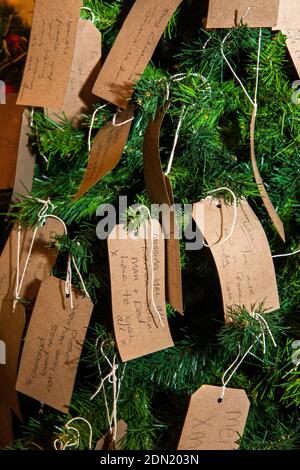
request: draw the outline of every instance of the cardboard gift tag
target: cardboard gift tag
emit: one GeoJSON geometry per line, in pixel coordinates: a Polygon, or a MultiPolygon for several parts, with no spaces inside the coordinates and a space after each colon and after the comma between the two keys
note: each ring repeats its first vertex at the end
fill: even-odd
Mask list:
{"type": "Polygon", "coordinates": [[[24,107],[16,105],[17,95],[12,93],[7,95],[5,104],[0,105],[0,190],[13,188],[15,179],[18,151],[19,139],[22,122],[22,118],[24,107]]]}
{"type": "Polygon", "coordinates": [[[299,0],[279,0],[279,5],[277,21],[276,25],[272,28],[275,30],[281,30],[290,29],[295,30],[299,29],[300,25],[300,4],[299,0]]]}
{"type": "Polygon", "coordinates": [[[194,205],[193,212],[193,217],[198,227],[209,245],[217,267],[222,291],[225,319],[226,323],[230,321],[227,315],[227,309],[231,306],[244,306],[251,312],[263,301],[266,311],[273,311],[280,307],[274,266],[268,241],[264,231],[258,219],[245,199],[241,200],[237,208],[237,217],[232,236],[225,243],[219,243],[230,233],[234,217],[234,208],[220,199],[220,204],[218,208],[215,200],[207,199],[194,205]],[[201,212],[204,205],[204,218],[198,216],[201,212]]]}
{"type": "MultiPolygon", "coordinates": [[[[88,165],[80,187],[74,199],[78,199],[96,184],[117,165],[121,157],[128,138],[132,122],[130,121],[118,126],[114,126],[112,122],[109,123],[100,129],[93,143],[91,151],[89,156],[88,165]]],[[[131,110],[120,112],[119,118],[119,122],[122,123],[133,118],[133,111],[131,110]]]]}
{"type": "Polygon", "coordinates": [[[100,69],[101,47],[101,34],[91,21],[80,19],[78,25],[78,30],[76,40],[75,49],[67,92],[62,109],[46,108],[46,114],[53,120],[58,122],[66,116],[76,127],[79,123],[83,113],[88,113],[92,105],[96,101],[96,97],[92,95],[92,89],[100,69]]]}
{"type": "Polygon", "coordinates": [[[126,435],[128,427],[127,423],[123,420],[122,419],[118,421],[117,427],[116,438],[115,443],[112,436],[114,432],[115,428],[114,426],[112,429],[112,433],[109,432],[104,436],[97,442],[95,450],[101,450],[105,451],[112,450],[118,450],[122,448],[122,442],[126,435]]]}
{"type": "Polygon", "coordinates": [[[69,0],[65,3],[60,0],[36,0],[35,5],[30,40],[29,49],[24,73],[18,100],[18,104],[40,107],[50,107],[61,108],[63,107],[69,81],[80,14],[81,0],[69,0]]]}
{"type": "MultiPolygon", "coordinates": [[[[151,120],[149,122],[145,134],[143,150],[144,170],[144,175],[147,192],[153,202],[160,205],[165,204],[171,207],[174,203],[174,198],[171,184],[167,176],[164,175],[161,164],[160,151],[160,131],[163,119],[171,103],[167,103],[163,110],[159,114],[155,121],[151,120]]],[[[180,257],[180,248],[178,236],[178,229],[173,209],[171,208],[169,220],[167,226],[167,233],[165,233],[166,243],[166,274],[167,300],[175,310],[182,314],[183,309],[182,283],[180,257]]],[[[164,224],[164,231],[167,225],[164,224]]]]}
{"type": "Polygon", "coordinates": [[[275,25],[277,21],[278,14],[279,0],[231,0],[229,3],[228,0],[209,0],[209,6],[207,22],[206,26],[208,29],[213,28],[232,28],[238,26],[243,19],[243,23],[251,27],[271,27],[275,25]]]}
{"type": "MultiPolygon", "coordinates": [[[[0,403],[2,403],[2,411],[6,407],[13,410],[16,415],[21,419],[21,414],[16,389],[17,371],[19,360],[19,356],[25,323],[25,315],[23,305],[17,304],[16,310],[13,312],[13,302],[15,297],[17,254],[17,226],[15,226],[11,232],[0,258],[0,338],[5,342],[7,355],[6,364],[0,366],[0,403]]],[[[39,290],[42,280],[48,276],[56,260],[57,254],[57,250],[50,249],[49,246],[51,239],[56,234],[63,235],[63,230],[62,226],[56,219],[47,219],[45,225],[38,231],[20,294],[21,297],[35,298],[39,290]]],[[[31,243],[33,234],[32,230],[22,230],[20,246],[20,273],[23,273],[25,263],[31,243]]]]}
{"type": "Polygon", "coordinates": [[[70,306],[70,299],[65,296],[65,282],[53,277],[51,277],[42,283],[30,322],[27,333],[21,359],[17,383],[17,390],[62,412],[68,412],[83,344],[94,305],[88,297],[83,298],[78,292],[73,289],[74,301],[74,310],[70,306]]]}
{"type": "Polygon", "coordinates": [[[242,435],[246,424],[250,403],[244,390],[236,389],[226,389],[224,398],[222,402],[218,401],[222,391],[222,387],[203,385],[197,392],[192,395],[189,407],[178,447],[178,450],[234,450],[239,448],[238,441],[242,435]]]}
{"type": "Polygon", "coordinates": [[[111,233],[108,239],[109,258],[112,296],[113,321],[117,345],[122,361],[128,361],[173,346],[165,308],[164,259],[164,242],[160,225],[157,220],[152,220],[152,228],[149,222],[139,229],[138,234],[127,233],[125,225],[117,225],[111,233]]]}
{"type": "MultiPolygon", "coordinates": [[[[295,30],[287,29],[286,30],[282,30],[282,32],[286,35],[287,39],[286,43],[290,54],[297,72],[299,77],[300,77],[300,29],[295,30]]],[[[299,26],[300,24],[300,19],[299,20],[299,26]]],[[[300,14],[299,13],[299,18],[300,18],[300,14]]]]}
{"type": "Polygon", "coordinates": [[[130,98],[133,92],[134,83],[139,79],[151,58],[161,36],[176,9],[183,0],[165,0],[162,2],[159,0],[136,0],[120,31],[114,44],[101,70],[93,90],[96,95],[112,103],[121,108],[126,109],[130,98]]]}
{"type": "Polygon", "coordinates": [[[16,170],[12,198],[12,202],[16,202],[27,196],[31,192],[34,174],[35,162],[35,156],[31,152],[29,146],[29,138],[30,130],[28,113],[26,110],[23,112],[19,142],[17,155],[16,170]]]}
{"type": "Polygon", "coordinates": [[[14,438],[13,433],[13,425],[12,421],[11,412],[7,404],[3,403],[0,402],[0,447],[3,448],[10,445],[13,441],[14,438]]]}

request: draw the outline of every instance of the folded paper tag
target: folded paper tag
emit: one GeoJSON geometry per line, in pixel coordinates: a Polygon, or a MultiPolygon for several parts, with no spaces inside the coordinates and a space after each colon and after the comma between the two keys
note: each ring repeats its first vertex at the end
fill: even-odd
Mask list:
{"type": "Polygon", "coordinates": [[[1,403],[0,401],[0,447],[3,448],[9,445],[13,442],[14,438],[13,433],[13,424],[12,420],[11,411],[9,407],[8,407],[6,403],[1,403]]]}
{"type": "Polygon", "coordinates": [[[29,49],[25,69],[18,100],[18,104],[40,107],[63,107],[69,81],[74,52],[77,31],[80,14],[81,0],[70,0],[63,2],[60,0],[36,0],[35,5],[31,32],[29,49]]]}
{"type": "Polygon", "coordinates": [[[109,432],[104,436],[97,442],[95,450],[104,450],[102,451],[117,450],[122,449],[122,444],[127,432],[128,427],[127,423],[123,420],[122,419],[118,421],[117,426],[116,438],[114,442],[113,436],[115,429],[115,427],[112,428],[112,432],[109,432]]]}
{"type": "Polygon", "coordinates": [[[125,225],[117,225],[111,233],[108,239],[108,243],[114,327],[118,349],[123,362],[171,347],[173,344],[166,315],[165,304],[164,269],[164,242],[160,225],[158,221],[152,220],[151,225],[148,221],[139,229],[137,234],[126,231],[125,225]]]}
{"type": "Polygon", "coordinates": [[[54,277],[50,278],[42,283],[28,329],[22,354],[17,383],[17,390],[62,412],[68,412],[83,344],[94,305],[88,297],[84,298],[73,289],[74,301],[74,310],[70,306],[70,299],[65,296],[65,282],[54,277]]]}
{"type": "Polygon", "coordinates": [[[23,114],[19,142],[17,157],[16,170],[12,198],[12,202],[16,202],[21,200],[29,194],[32,188],[34,174],[35,160],[35,156],[31,153],[29,145],[29,137],[30,131],[28,111],[25,110],[23,114]]]}
{"type": "Polygon", "coordinates": [[[7,189],[12,189],[14,185],[17,161],[18,153],[18,146],[20,133],[22,122],[22,118],[24,107],[16,105],[17,94],[7,94],[6,104],[0,105],[0,190],[7,189]]]}
{"type": "Polygon", "coordinates": [[[238,441],[242,435],[245,427],[249,410],[250,404],[245,391],[240,389],[226,389],[224,399],[219,403],[219,399],[222,391],[222,387],[203,385],[197,392],[192,395],[180,440],[177,450],[234,450],[239,448],[238,441]]]}
{"type": "Polygon", "coordinates": [[[215,200],[207,199],[194,205],[193,212],[193,217],[196,223],[211,249],[219,275],[222,292],[225,317],[226,322],[231,322],[227,315],[228,307],[244,306],[251,312],[264,301],[264,308],[268,311],[273,311],[280,307],[274,266],[268,241],[264,231],[258,219],[245,199],[241,200],[237,208],[237,217],[234,229],[230,238],[222,244],[221,242],[230,232],[234,218],[234,207],[227,204],[221,199],[218,205],[215,200]],[[198,215],[202,213],[204,205],[204,218],[198,215]]]}
{"type": "Polygon", "coordinates": [[[66,117],[76,126],[79,124],[83,113],[89,112],[92,104],[96,102],[96,97],[92,95],[92,89],[100,69],[101,47],[101,34],[91,21],[80,19],[78,25],[78,30],[76,40],[75,49],[68,87],[63,107],[62,109],[47,108],[46,113],[51,119],[57,122],[66,117]]]}
{"type": "Polygon", "coordinates": [[[159,0],[136,0],[101,70],[93,90],[96,95],[112,103],[121,108],[126,109],[130,98],[133,92],[134,83],[139,79],[151,58],[161,36],[174,12],[182,0],[165,0],[162,2],[159,0]]]}
{"type": "Polygon", "coordinates": [[[209,29],[214,28],[232,28],[238,26],[241,22],[241,21],[251,27],[271,27],[275,25],[277,21],[279,2],[279,0],[209,0],[209,7],[206,27],[209,29]]]}
{"type": "Polygon", "coordinates": [[[144,175],[147,192],[154,203],[161,205],[165,205],[170,208],[169,217],[164,209],[163,225],[164,233],[166,240],[166,294],[167,300],[175,310],[182,314],[183,310],[182,282],[180,256],[180,248],[178,236],[178,229],[173,208],[174,200],[172,187],[168,177],[164,175],[161,164],[160,151],[160,131],[163,119],[169,107],[170,103],[168,102],[160,113],[155,121],[151,120],[149,122],[145,134],[143,150],[144,170],[144,175]]]}
{"type": "Polygon", "coordinates": [[[277,22],[273,29],[276,30],[294,29],[295,30],[299,29],[300,25],[300,4],[299,0],[279,0],[279,6],[277,22]]]}
{"type": "MultiPolygon", "coordinates": [[[[2,403],[2,410],[6,407],[13,410],[16,415],[21,419],[18,397],[15,389],[17,377],[17,371],[19,360],[19,356],[25,323],[24,305],[18,304],[15,311],[13,311],[13,303],[15,296],[17,260],[17,226],[15,226],[11,232],[0,258],[0,338],[5,342],[7,355],[5,364],[0,366],[0,403],[2,403]]],[[[51,238],[57,234],[62,235],[63,231],[62,225],[56,219],[48,219],[43,227],[38,231],[26,272],[20,293],[21,297],[35,298],[39,290],[42,280],[48,276],[56,260],[57,255],[57,251],[49,248],[51,238]]],[[[25,263],[33,237],[33,231],[29,229],[21,231],[20,252],[20,273],[22,274],[24,269],[25,263]]]]}
{"type": "Polygon", "coordinates": [[[117,123],[122,125],[116,126],[111,122],[100,129],[95,139],[89,156],[88,165],[80,187],[74,199],[78,199],[96,184],[118,164],[127,141],[132,122],[130,120],[133,116],[133,111],[131,110],[121,112],[117,123]],[[121,124],[128,120],[125,124],[121,124]]]}

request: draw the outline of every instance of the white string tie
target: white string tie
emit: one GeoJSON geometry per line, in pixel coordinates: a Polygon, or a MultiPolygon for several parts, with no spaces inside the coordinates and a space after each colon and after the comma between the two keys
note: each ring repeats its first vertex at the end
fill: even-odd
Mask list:
{"type": "Polygon", "coordinates": [[[118,115],[121,111],[122,110],[118,110],[118,112],[113,116],[112,123],[114,127],[119,127],[124,125],[128,123],[133,121],[134,120],[134,116],[120,123],[116,123],[116,119],[118,115]]]}
{"type": "MultiPolygon", "coordinates": [[[[92,446],[93,432],[92,427],[88,420],[84,418],[80,417],[76,417],[71,419],[68,423],[64,425],[64,429],[67,431],[67,439],[69,436],[69,434],[76,433],[65,443],[60,439],[56,439],[54,442],[54,449],[57,451],[61,450],[65,450],[68,448],[73,447],[77,448],[79,447],[81,435],[78,429],[69,425],[74,422],[80,420],[87,424],[89,429],[89,450],[92,450],[92,446]]],[[[64,431],[60,428],[57,428],[62,432],[64,431]]]]}

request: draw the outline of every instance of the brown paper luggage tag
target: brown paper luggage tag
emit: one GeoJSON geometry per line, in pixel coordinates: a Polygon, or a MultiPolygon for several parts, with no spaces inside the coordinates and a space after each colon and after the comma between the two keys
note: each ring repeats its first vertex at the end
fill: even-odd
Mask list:
{"type": "Polygon", "coordinates": [[[22,122],[22,118],[24,107],[16,105],[17,94],[7,94],[6,100],[6,104],[0,105],[0,190],[5,189],[12,189],[14,185],[17,161],[19,139],[22,122]]]}
{"type": "Polygon", "coordinates": [[[23,113],[19,141],[17,157],[16,170],[14,182],[12,198],[12,202],[16,202],[20,200],[31,192],[34,174],[35,160],[35,156],[31,152],[29,146],[29,136],[30,130],[28,112],[26,109],[23,113]]]}
{"type": "Polygon", "coordinates": [[[203,385],[197,392],[192,395],[178,447],[178,450],[234,450],[239,448],[238,441],[242,435],[245,427],[249,410],[250,404],[245,391],[240,389],[226,389],[224,398],[220,403],[219,401],[222,391],[222,387],[203,385]]]}
{"type": "Polygon", "coordinates": [[[209,7],[206,27],[209,29],[214,28],[232,28],[238,26],[243,19],[243,24],[246,24],[251,27],[271,27],[276,24],[278,13],[279,0],[209,0],[209,7]]]}
{"type": "Polygon", "coordinates": [[[165,0],[162,2],[159,0],[136,0],[120,31],[114,44],[101,70],[93,90],[96,95],[114,104],[120,108],[126,109],[128,105],[128,101],[133,93],[134,82],[139,79],[151,58],[161,36],[176,9],[183,0],[165,0]]]}
{"type": "Polygon", "coordinates": [[[111,122],[106,125],[99,130],[93,143],[91,151],[89,156],[88,165],[80,187],[74,198],[76,200],[83,195],[96,184],[119,163],[121,157],[128,138],[132,122],[131,119],[133,116],[133,110],[131,110],[120,112],[117,124],[119,123],[122,125],[116,126],[111,122]],[[120,123],[127,122],[124,124],[120,123]]]}
{"type": "Polygon", "coordinates": [[[48,107],[61,108],[63,107],[69,81],[80,14],[81,0],[70,0],[62,2],[61,0],[36,0],[35,5],[28,54],[24,74],[18,99],[18,104],[40,107],[48,107]]]}
{"type": "MultiPolygon", "coordinates": [[[[144,168],[144,176],[147,191],[152,201],[157,204],[165,204],[171,207],[174,203],[174,198],[171,184],[168,177],[164,175],[161,164],[160,151],[160,130],[165,115],[169,107],[170,103],[168,102],[155,121],[150,120],[145,133],[143,152],[144,168]]],[[[166,239],[166,291],[167,300],[176,311],[183,314],[183,307],[182,284],[180,256],[180,248],[178,236],[178,228],[173,210],[170,215],[169,233],[165,233],[166,239]]]]}
{"type": "Polygon", "coordinates": [[[109,432],[98,441],[96,445],[95,450],[101,450],[105,451],[114,450],[120,450],[122,447],[122,442],[125,437],[127,433],[128,426],[126,422],[122,419],[118,421],[117,428],[116,438],[115,443],[113,439],[113,435],[115,428],[114,426],[112,429],[112,433],[109,432]]]}
{"type": "Polygon", "coordinates": [[[227,312],[228,307],[243,306],[250,312],[262,302],[267,311],[273,311],[280,307],[274,266],[268,241],[264,231],[258,219],[244,198],[237,207],[237,217],[234,229],[231,237],[225,243],[220,243],[230,232],[234,218],[234,210],[233,206],[225,204],[223,199],[219,199],[221,203],[217,205],[215,200],[205,199],[194,205],[193,212],[193,217],[198,227],[209,245],[217,267],[222,291],[225,318],[225,322],[230,322],[227,312]],[[198,209],[204,206],[204,218],[198,216],[198,209]]]}
{"type": "Polygon", "coordinates": [[[63,106],[62,108],[48,108],[45,110],[47,115],[56,122],[60,122],[65,116],[71,121],[74,126],[78,125],[81,119],[82,114],[89,112],[92,105],[96,102],[96,97],[92,95],[92,89],[100,69],[101,47],[101,34],[91,21],[80,19],[78,25],[78,30],[76,39],[75,50],[71,69],[70,78],[63,106]]]}
{"type": "Polygon", "coordinates": [[[17,390],[62,412],[68,412],[73,390],[82,348],[93,309],[93,305],[90,299],[85,297],[73,289],[74,301],[74,310],[70,306],[70,299],[65,296],[65,282],[54,277],[50,278],[42,283],[27,332],[21,359],[17,383],[17,390]]]}
{"type": "MultiPolygon", "coordinates": [[[[6,407],[13,410],[16,415],[21,419],[21,414],[19,406],[18,397],[15,389],[19,356],[25,324],[25,314],[23,305],[17,304],[16,310],[13,312],[13,302],[15,297],[17,254],[17,226],[15,226],[11,232],[0,258],[0,297],[1,301],[0,320],[0,339],[5,340],[7,355],[6,364],[0,366],[0,402],[2,405],[0,412],[6,407]]],[[[47,219],[45,225],[38,231],[20,294],[20,296],[34,299],[37,296],[42,280],[48,277],[57,257],[57,250],[49,249],[50,240],[57,234],[62,235],[63,231],[62,226],[56,219],[47,219]]],[[[29,250],[33,235],[33,231],[29,229],[21,231],[20,256],[20,273],[23,273],[25,263],[29,250]]]]}
{"type": "Polygon", "coordinates": [[[165,307],[164,260],[164,242],[160,225],[157,220],[152,220],[152,230],[149,222],[139,229],[138,234],[128,233],[124,225],[117,225],[111,233],[108,239],[108,244],[111,284],[113,319],[115,334],[118,348],[121,358],[124,362],[158,351],[171,347],[173,343],[170,332],[165,307]],[[148,239],[145,239],[146,230],[148,239]]]}

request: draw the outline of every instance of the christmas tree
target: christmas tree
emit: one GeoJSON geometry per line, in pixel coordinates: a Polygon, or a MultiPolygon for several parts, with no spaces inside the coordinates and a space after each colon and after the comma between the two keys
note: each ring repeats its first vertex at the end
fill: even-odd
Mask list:
{"type": "MultiPolygon", "coordinates": [[[[112,321],[111,287],[107,240],[99,239],[96,232],[98,207],[109,203],[118,209],[120,196],[127,196],[128,203],[150,208],[151,198],[145,187],[143,154],[144,140],[149,124],[157,119],[162,109],[167,110],[160,131],[160,154],[163,171],[167,172],[177,205],[193,204],[210,197],[224,199],[229,208],[234,208],[233,192],[239,206],[245,198],[258,218],[267,236],[272,255],[295,253],[299,247],[299,172],[300,108],[296,90],[292,85],[298,77],[287,49],[285,35],[270,28],[247,27],[247,18],[232,29],[205,29],[207,1],[185,0],[179,6],[169,22],[140,80],[136,81],[130,103],[134,113],[129,135],[119,163],[79,198],[74,199],[86,171],[89,154],[89,132],[91,145],[99,130],[112,121],[117,112],[116,106],[100,98],[75,126],[65,115],[51,117],[37,106],[31,114],[30,147],[37,160],[31,193],[10,207],[9,220],[25,227],[36,227],[44,201],[51,201],[50,212],[67,224],[67,234],[56,237],[54,244],[59,253],[52,274],[62,280],[66,279],[68,260],[74,259],[78,269],[73,269],[72,282],[81,291],[84,286],[95,306],[84,343],[69,412],[65,414],[24,395],[20,395],[24,424],[15,423],[15,440],[6,448],[51,450],[71,444],[70,449],[94,449],[100,437],[106,435],[113,421],[108,419],[116,406],[117,418],[126,421],[128,430],[118,446],[130,450],[171,450],[177,448],[191,396],[204,384],[222,387],[225,371],[234,372],[226,387],[245,390],[251,405],[244,432],[239,441],[239,448],[246,450],[288,450],[300,448],[300,373],[298,369],[297,342],[300,336],[299,315],[300,270],[298,254],[273,258],[281,307],[268,313],[263,300],[253,307],[260,320],[242,304],[228,309],[226,325],[219,276],[210,247],[189,251],[184,239],[179,242],[184,305],[184,316],[167,303],[167,314],[174,346],[123,363],[120,359],[112,321]],[[265,208],[251,165],[251,124],[254,96],[257,107],[254,139],[257,165],[271,201],[284,226],[286,243],[278,234],[265,208]],[[77,434],[65,427],[74,417],[77,434]],[[106,376],[105,394],[99,384],[106,376]]],[[[134,2],[119,0],[85,0],[80,18],[93,22],[102,35],[102,64],[107,56],[134,2]]],[[[18,48],[27,49],[28,41],[11,39],[17,34],[28,38],[25,27],[10,8],[1,6],[0,78],[18,89],[22,78],[23,59],[8,61],[8,54],[18,57],[18,48]],[[7,51],[8,38],[14,41],[13,50],[7,51]]],[[[127,212],[129,226],[140,227],[143,223],[134,210],[127,212]]],[[[31,304],[26,312],[28,322],[32,311],[31,304]]],[[[189,214],[185,225],[193,223],[189,214]]],[[[107,449],[115,445],[108,439],[107,449]]],[[[28,306],[28,299],[20,299],[28,306]]],[[[7,227],[7,218],[1,222],[7,227]]]]}

